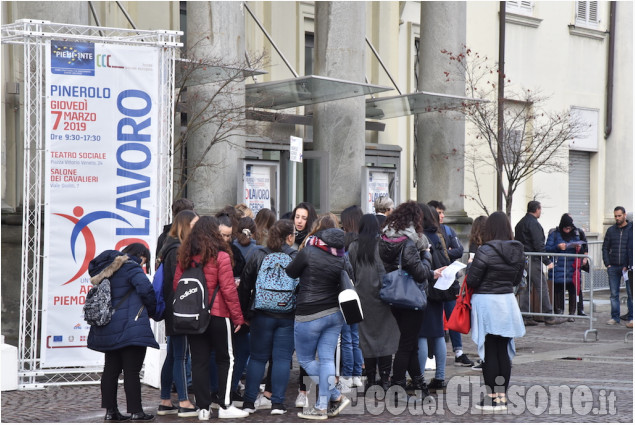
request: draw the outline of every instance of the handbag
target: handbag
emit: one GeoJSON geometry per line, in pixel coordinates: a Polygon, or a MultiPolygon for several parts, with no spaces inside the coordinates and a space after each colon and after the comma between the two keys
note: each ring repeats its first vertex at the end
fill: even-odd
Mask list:
{"type": "Polygon", "coordinates": [[[471,326],[471,297],[473,290],[467,287],[466,282],[467,276],[463,280],[454,309],[447,322],[447,329],[465,334],[469,333],[471,326]]]}
{"type": "Polygon", "coordinates": [[[393,307],[412,310],[424,310],[427,304],[427,298],[425,284],[420,284],[415,281],[414,278],[402,269],[402,250],[399,255],[399,263],[397,269],[382,276],[382,286],[379,293],[380,300],[393,307]]]}
{"type": "Polygon", "coordinates": [[[338,300],[341,312],[344,317],[346,324],[350,325],[363,321],[363,313],[361,303],[352,281],[346,270],[341,270],[340,287],[340,292],[338,296],[338,300]]]}

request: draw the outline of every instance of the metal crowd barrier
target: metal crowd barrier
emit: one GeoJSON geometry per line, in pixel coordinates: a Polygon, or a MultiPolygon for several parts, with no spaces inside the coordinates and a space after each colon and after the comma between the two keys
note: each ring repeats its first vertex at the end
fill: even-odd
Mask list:
{"type": "Polygon", "coordinates": [[[596,342],[598,338],[598,331],[593,326],[594,320],[593,296],[595,287],[594,282],[595,274],[591,255],[585,254],[558,254],[539,252],[525,252],[526,258],[526,286],[518,289],[517,295],[523,318],[538,317],[546,319],[565,319],[588,320],[589,328],[585,331],[583,339],[587,343],[589,334],[594,333],[596,342]],[[547,267],[543,263],[544,257],[548,257],[555,263],[556,257],[565,259],[565,267],[572,267],[576,259],[587,259],[591,273],[581,271],[581,294],[588,294],[588,302],[589,308],[585,310],[586,316],[580,316],[576,314],[578,310],[579,295],[576,293],[574,314],[568,314],[568,302],[563,302],[561,306],[555,306],[555,299],[556,290],[562,289],[564,301],[568,300],[567,284],[549,283],[547,267]],[[523,298],[528,297],[528,310],[524,311],[523,298]],[[556,307],[562,307],[562,314],[555,314],[556,307]],[[545,306],[550,306],[551,313],[543,312],[545,306]],[[553,290],[549,294],[549,286],[553,286],[553,290]],[[535,290],[539,292],[534,295],[535,290]]]}

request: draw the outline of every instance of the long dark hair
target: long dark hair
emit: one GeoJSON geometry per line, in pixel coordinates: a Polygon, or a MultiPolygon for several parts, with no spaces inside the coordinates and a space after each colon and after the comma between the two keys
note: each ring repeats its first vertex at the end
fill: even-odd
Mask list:
{"type": "Polygon", "coordinates": [[[370,264],[374,263],[376,247],[378,242],[379,225],[376,216],[373,214],[366,214],[361,217],[358,231],[357,254],[357,260],[361,263],[370,264]]]}
{"type": "Polygon", "coordinates": [[[201,264],[206,264],[211,260],[215,261],[220,251],[227,252],[233,261],[231,250],[222,238],[218,229],[219,223],[216,218],[208,216],[203,216],[197,221],[188,237],[179,248],[178,253],[178,262],[182,270],[189,268],[193,257],[196,255],[201,255],[201,264]]]}
{"type": "Polygon", "coordinates": [[[505,213],[498,211],[491,214],[486,220],[483,231],[483,244],[492,240],[513,240],[513,233],[509,219],[505,213]]]}
{"type": "Polygon", "coordinates": [[[487,216],[482,215],[474,219],[471,229],[469,237],[469,243],[480,247],[483,243],[483,233],[484,225],[487,219],[487,216]]]}
{"type": "Polygon", "coordinates": [[[288,236],[294,234],[294,224],[291,220],[283,219],[276,222],[270,227],[269,232],[269,236],[267,240],[267,246],[271,251],[278,252],[282,251],[282,248],[285,243],[288,236]]]}
{"type": "Polygon", "coordinates": [[[396,231],[403,230],[413,225],[416,233],[420,234],[423,233],[422,221],[423,215],[422,209],[419,206],[415,201],[406,201],[398,206],[387,218],[384,227],[389,227],[396,231]]]}
{"type": "Polygon", "coordinates": [[[439,228],[440,224],[439,223],[439,217],[435,207],[429,206],[430,205],[420,203],[419,205],[422,211],[423,217],[423,227],[424,231],[431,232],[436,232],[439,228]]]}

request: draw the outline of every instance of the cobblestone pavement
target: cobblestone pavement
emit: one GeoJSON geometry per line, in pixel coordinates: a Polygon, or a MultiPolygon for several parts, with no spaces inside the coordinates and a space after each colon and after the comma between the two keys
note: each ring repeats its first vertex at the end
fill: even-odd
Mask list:
{"type": "MultiPolygon", "coordinates": [[[[470,407],[480,399],[479,387],[482,383],[481,373],[472,369],[454,366],[451,352],[447,358],[446,379],[450,381],[447,394],[432,396],[425,405],[394,406],[381,398],[361,397],[350,393],[353,404],[330,422],[370,423],[379,422],[503,422],[560,422],[567,423],[618,422],[633,423],[633,347],[632,336],[625,342],[626,329],[623,325],[611,326],[605,324],[609,317],[607,304],[600,304],[597,309],[595,327],[598,331],[599,341],[583,342],[584,331],[590,326],[588,320],[578,320],[555,326],[528,327],[526,336],[516,340],[517,355],[514,359],[509,397],[510,405],[507,413],[485,414],[470,407]]],[[[104,410],[100,408],[100,390],[98,385],[79,385],[77,386],[49,387],[39,390],[2,392],[1,397],[1,422],[50,422],[91,423],[103,421],[104,410]]],[[[311,422],[296,417],[300,410],[293,407],[297,391],[298,367],[294,362],[287,394],[288,413],[278,416],[271,416],[268,410],[261,410],[244,419],[222,421],[247,423],[260,422],[311,422]]],[[[156,413],[159,400],[159,390],[143,385],[142,394],[145,412],[156,413]]],[[[477,358],[476,347],[469,336],[463,336],[463,343],[466,354],[473,359],[477,358]]],[[[156,417],[155,422],[199,422],[197,418],[179,418],[175,415],[156,417]]],[[[123,385],[119,386],[119,405],[125,407],[123,385]]],[[[426,382],[434,376],[434,371],[426,371],[426,382]]],[[[210,421],[219,422],[215,410],[210,421]]]]}

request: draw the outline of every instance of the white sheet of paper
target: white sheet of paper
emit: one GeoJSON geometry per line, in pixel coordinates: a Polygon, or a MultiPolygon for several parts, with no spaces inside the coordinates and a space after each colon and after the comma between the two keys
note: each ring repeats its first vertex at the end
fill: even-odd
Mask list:
{"type": "Polygon", "coordinates": [[[624,271],[623,272],[623,276],[624,282],[628,282],[629,278],[628,277],[628,270],[624,271]]]}
{"type": "Polygon", "coordinates": [[[450,265],[443,270],[442,275],[437,281],[433,287],[440,290],[447,290],[452,285],[456,278],[456,274],[461,270],[467,266],[459,261],[455,261],[450,265]]]}

